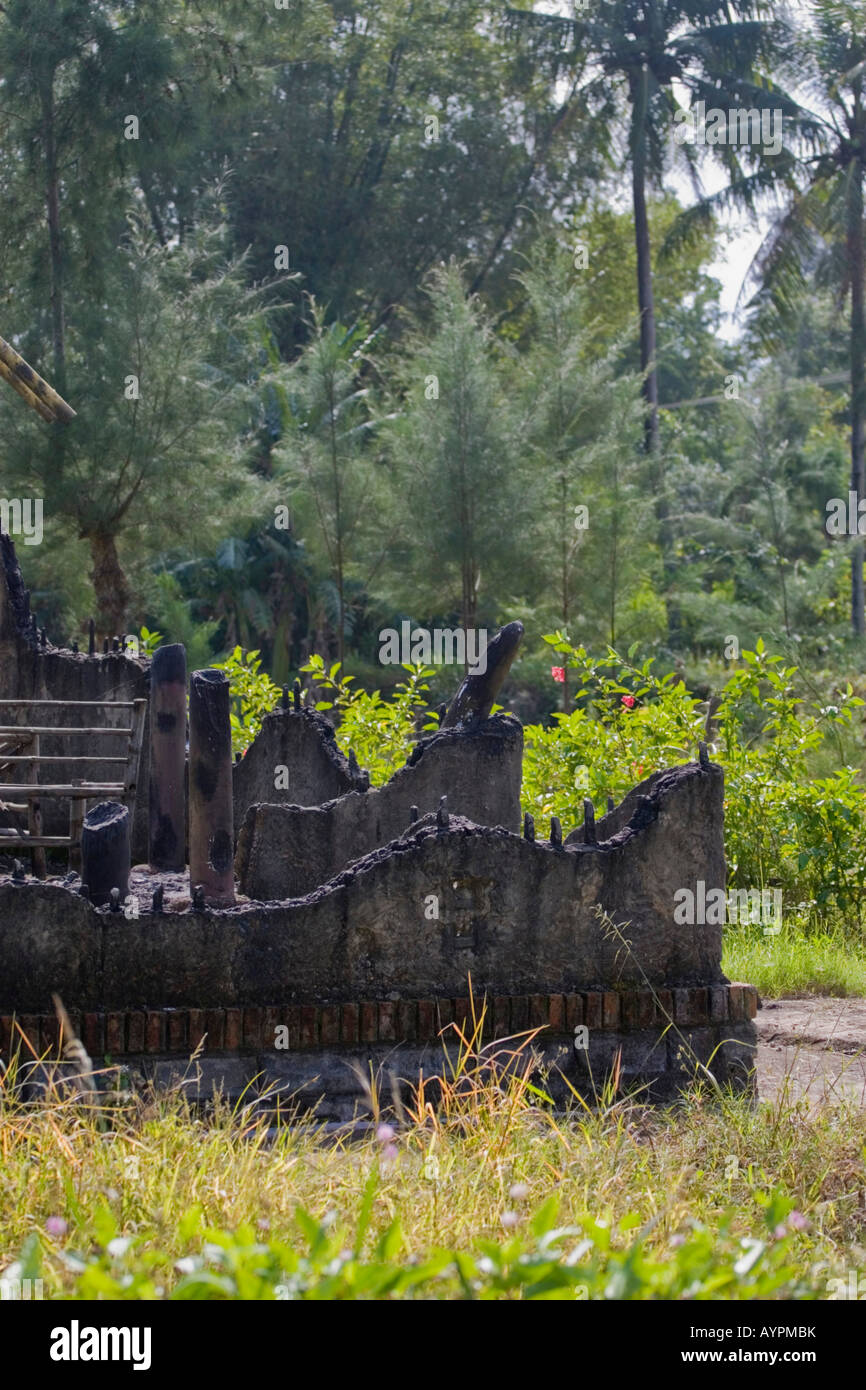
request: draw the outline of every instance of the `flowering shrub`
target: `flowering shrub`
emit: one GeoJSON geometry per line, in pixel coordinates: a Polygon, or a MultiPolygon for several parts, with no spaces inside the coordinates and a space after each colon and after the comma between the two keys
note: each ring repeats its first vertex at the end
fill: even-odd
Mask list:
{"type": "MultiPolygon", "coordinates": [[[[843,763],[830,775],[816,775],[814,761],[832,745],[838,761],[839,732],[850,729],[854,712],[863,703],[847,684],[832,704],[808,703],[794,689],[798,672],[757,644],[755,652],[743,651],[740,665],[731,672],[714,715],[710,754],[725,771],[726,852],[732,886],[782,888],[785,904],[824,914],[833,909],[858,922],[866,901],[866,794],[859,770],[843,763]]],[[[611,649],[597,659],[556,633],[545,638],[577,676],[573,711],[555,714],[553,727],[526,727],[522,796],[525,808],[542,820],[556,814],[567,828],[581,824],[586,796],[602,810],[609,794],[617,801],[652,772],[696,758],[698,742],[706,738],[706,707],[675,674],[654,675],[652,658],[639,665],[611,649]]],[[[353,678],[340,675],[339,662],[326,669],[322,658],[314,655],[304,668],[318,693],[316,709],[333,711],[339,746],[370,770],[372,784],[382,784],[406,761],[418,736],[439,727],[426,705],[430,668],[411,665],[392,699],[354,687],[353,678]]],[[[228,674],[235,706],[232,721],[234,751],[244,751],[259,730],[263,714],[277,705],[281,691],[260,668],[259,653],[236,650],[218,667],[228,674]]]]}
{"type": "MultiPolygon", "coordinates": [[[[854,710],[863,704],[848,684],[833,704],[807,706],[793,686],[798,670],[769,655],[759,640],[755,652],[745,651],[726,684],[713,720],[719,734],[711,744],[711,755],[725,771],[726,850],[731,883],[746,887],[782,886],[786,902],[823,912],[830,907],[859,918],[866,899],[866,794],[858,769],[843,765],[828,777],[814,775],[815,755],[851,725],[854,710]]],[[[545,638],[577,674],[576,708],[568,714],[556,714],[554,727],[529,726],[525,731],[523,798],[525,807],[538,817],[558,816],[567,827],[582,823],[584,796],[603,807],[608,794],[618,801],[633,785],[654,771],[695,758],[698,742],[706,738],[706,708],[675,675],[654,676],[652,659],[639,666],[611,649],[599,660],[556,633],[545,638]]]]}

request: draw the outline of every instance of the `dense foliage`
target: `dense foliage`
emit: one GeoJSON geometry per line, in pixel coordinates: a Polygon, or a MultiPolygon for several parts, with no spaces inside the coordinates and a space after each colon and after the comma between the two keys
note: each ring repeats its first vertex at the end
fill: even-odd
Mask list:
{"type": "Polygon", "coordinates": [[[504,697],[527,725],[525,808],[579,824],[586,793],[602,804],[657,768],[693,755],[702,730],[726,773],[728,854],[734,884],[782,887],[789,910],[859,922],[863,897],[860,715],[862,544],[857,525],[866,411],[862,192],[866,162],[863,12],[842,0],[823,0],[793,17],[747,0],[730,7],[664,0],[545,15],[493,0],[448,6],[378,0],[359,14],[332,0],[284,9],[157,0],[10,0],[0,14],[0,266],[6,287],[1,330],[68,395],[79,415],[66,429],[49,428],[4,388],[2,491],[45,501],[45,543],[23,553],[37,617],[56,641],[83,636],[91,612],[103,636],[128,629],[186,642],[191,666],[219,663],[233,682],[235,751],[242,754],[282,688],[298,677],[376,783],[400,764],[462,672],[382,665],[379,634],[404,623],[488,629],[520,616],[527,634],[504,697]],[[782,113],[780,146],[681,143],[674,130],[695,100],[759,101],[782,113]],[[770,228],[747,288],[756,291],[737,339],[723,326],[715,267],[733,204],[770,228]],[[827,527],[832,498],[846,503],[854,487],[854,527],[827,527]],[[723,180],[711,197],[699,185],[712,158],[723,180]],[[631,172],[631,200],[620,198],[623,167],[631,172]],[[791,93],[815,92],[815,112],[791,93]]]}
{"type": "Polygon", "coordinates": [[[824,0],[794,17],[742,0],[720,28],[715,5],[630,0],[550,17],[491,0],[448,6],[378,0],[359,14],[332,0],[284,8],[158,0],[14,0],[0,13],[0,267],[6,287],[1,330],[70,397],[79,415],[67,431],[49,430],[4,390],[3,491],[44,497],[47,543],[26,555],[38,613],[56,640],[81,635],[92,612],[103,635],[146,625],[173,640],[198,640],[205,660],[253,648],[279,684],[317,654],[374,688],[398,677],[377,667],[377,632],[400,621],[491,626],[518,614],[527,622],[527,656],[517,672],[524,714],[545,718],[561,697],[539,657],[542,633],[560,627],[589,648],[635,642],[698,681],[704,658],[720,655],[727,635],[798,645],[800,666],[857,668],[848,638],[860,540],[826,533],[826,505],[860,468],[859,197],[865,164],[862,13],[840,0],[824,0]],[[787,208],[756,263],[754,313],[736,343],[722,329],[719,282],[711,273],[732,203],[766,219],[787,208]],[[686,100],[754,101],[760,91],[784,116],[783,147],[681,144],[674,136],[686,100]],[[723,186],[711,196],[685,197],[684,176],[698,188],[709,158],[722,167],[723,186]],[[619,196],[624,161],[638,199],[625,211],[619,196]],[[788,92],[824,92],[812,114],[788,92]],[[656,356],[646,354],[650,291],[656,356]],[[849,297],[853,319],[844,329],[838,307],[849,297]]]}

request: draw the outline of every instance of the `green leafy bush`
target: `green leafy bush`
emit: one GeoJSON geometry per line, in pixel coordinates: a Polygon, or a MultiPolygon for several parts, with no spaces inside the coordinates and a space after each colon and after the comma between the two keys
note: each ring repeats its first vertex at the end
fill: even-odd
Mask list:
{"type": "MultiPolygon", "coordinates": [[[[725,771],[726,850],[731,883],[740,887],[781,887],[787,904],[816,910],[819,916],[832,909],[860,919],[866,894],[866,793],[858,770],[844,764],[829,776],[817,776],[813,770],[818,755],[829,750],[840,759],[843,732],[851,728],[854,711],[863,704],[848,684],[831,703],[807,702],[797,690],[798,669],[769,654],[760,640],[729,676],[714,714],[711,753],[725,771]]],[[[531,726],[525,732],[523,797],[526,809],[543,818],[557,814],[567,827],[582,823],[584,796],[603,805],[608,793],[618,801],[628,789],[654,771],[696,757],[698,741],[706,738],[706,704],[692,696],[676,675],[654,676],[652,659],[637,665],[611,648],[597,660],[556,632],[544,638],[578,675],[575,711],[556,715],[554,728],[531,726]]]]}
{"type": "Polygon", "coordinates": [[[258,649],[245,653],[237,646],[225,661],[212,663],[215,669],[223,671],[228,677],[233,707],[231,715],[232,745],[234,754],[245,752],[260,730],[263,717],[277,707],[282,691],[261,668],[261,659],[258,649]]]}
{"type": "MultiPolygon", "coordinates": [[[[816,1296],[796,1276],[790,1258],[797,1222],[787,1223],[794,1203],[781,1191],[757,1194],[765,1229],[757,1236],[737,1237],[731,1233],[730,1214],[723,1214],[715,1229],[695,1221],[660,1252],[646,1248],[654,1221],[630,1235],[642,1222],[633,1212],[615,1223],[588,1215],[577,1225],[558,1226],[558,1197],[550,1196],[521,1231],[498,1239],[478,1238],[472,1251],[439,1248],[417,1255],[408,1251],[399,1216],[395,1216],[368,1254],[364,1247],[379,1180],[378,1164],[373,1165],[367,1180],[356,1231],[350,1235],[332,1210],[319,1222],[299,1205],[293,1215],[300,1239],[260,1239],[249,1223],[230,1231],[206,1227],[200,1205],[191,1207],[180,1221],[179,1241],[189,1252],[174,1260],[141,1238],[123,1235],[107,1204],[94,1213],[95,1248],[82,1253],[68,1247],[59,1252],[59,1263],[75,1277],[73,1298],[88,1300],[219,1300],[338,1301],[398,1298],[563,1300],[726,1299],[808,1298],[816,1296]]],[[[42,1277],[41,1249],[36,1235],[29,1237],[14,1270],[15,1277],[35,1279],[42,1277]]]]}
{"type": "Polygon", "coordinates": [[[788,900],[822,912],[831,907],[860,918],[866,880],[864,821],[866,798],[858,770],[844,764],[829,777],[815,777],[811,760],[831,741],[841,751],[840,731],[850,729],[854,710],[864,704],[848,684],[833,704],[807,703],[794,689],[798,668],[784,665],[781,657],[770,657],[760,641],[755,652],[742,652],[743,665],[734,671],[726,685],[717,714],[720,734],[719,758],[726,774],[726,843],[730,875],[738,884],[779,885],[788,900]]]}
{"type": "Polygon", "coordinates": [[[139,636],[139,648],[141,656],[150,659],[153,657],[155,651],[164,641],[163,634],[157,631],[151,631],[145,626],[141,626],[139,636]]]}
{"type": "Polygon", "coordinates": [[[344,753],[354,752],[360,766],[368,768],[372,785],[382,784],[407,760],[419,733],[434,731],[439,726],[436,718],[428,713],[425,694],[428,690],[427,680],[435,671],[420,664],[403,666],[408,674],[406,680],[397,684],[393,698],[385,701],[377,689],[371,693],[353,686],[354,677],[340,675],[340,662],[326,669],[322,657],[314,654],[301,671],[310,676],[314,685],[324,695],[314,704],[317,710],[332,710],[337,723],[337,740],[344,753]]]}

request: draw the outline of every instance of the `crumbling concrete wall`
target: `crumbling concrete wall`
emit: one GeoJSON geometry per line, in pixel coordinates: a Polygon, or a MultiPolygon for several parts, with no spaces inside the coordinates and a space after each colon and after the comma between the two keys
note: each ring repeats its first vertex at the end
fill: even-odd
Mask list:
{"type": "MultiPolygon", "coordinates": [[[[350,1068],[382,1067],[397,1083],[442,1072],[440,1029],[468,1021],[472,1005],[487,1000],[484,1043],[538,1028],[536,1073],[556,1100],[598,1089],[613,1066],[654,1099],[672,1095],[706,1065],[720,1081],[750,1085],[757,997],[751,986],[731,985],[721,972],[721,923],[677,923],[674,913],[683,889],[724,890],[723,776],[705,760],[652,775],[598,822],[595,836],[579,828],[563,843],[518,836],[523,728],[508,715],[483,719],[488,705],[460,728],[445,728],[422,742],[386,786],[372,790],[339,752],[328,722],[311,711],[279,711],[266,717],[258,741],[232,772],[237,819],[246,816],[237,857],[244,891],[258,900],[194,911],[181,892],[164,912],[151,910],[152,877],[138,874],[138,918],[98,909],[64,885],[0,879],[0,1062],[13,1049],[16,1018],[39,1052],[57,1043],[50,996],[60,993],[93,1058],[119,1060],[159,1082],[170,1080],[206,1033],[206,1054],[199,1064],[202,1096],[218,1083],[237,1096],[254,1074],[303,1106],[325,1100],[319,1117],[349,1119],[363,1096],[350,1068]],[[278,766],[290,770],[286,789],[274,785],[278,766]],[[284,1051],[275,1043],[278,1024],[289,1037],[284,1051]]],[[[148,664],[118,655],[90,658],[40,644],[28,628],[26,598],[11,543],[4,539],[0,580],[0,692],[66,700],[147,697],[148,664]]],[[[145,767],[139,777],[137,858],[146,855],[145,767]]],[[[59,707],[44,723],[70,725],[75,715],[59,707]]]]}
{"type": "MultiPolygon", "coordinates": [[[[626,826],[638,810],[643,799],[652,795],[659,784],[668,774],[667,769],[654,773],[630,790],[620,803],[595,820],[596,838],[600,841],[610,839],[626,826]]],[[[570,847],[585,843],[585,826],[581,825],[572,831],[565,840],[565,844],[570,847]]]]}
{"type": "Polygon", "coordinates": [[[62,886],[0,881],[0,1055],[13,1045],[12,1011],[42,1051],[57,1038],[49,1008],[52,991],[61,993],[92,1056],[108,1055],[160,1083],[170,1081],[206,1033],[205,1055],[198,1065],[200,1095],[219,1084],[236,1096],[254,1074],[302,1107],[320,1104],[319,1118],[349,1119],[364,1099],[350,1068],[381,1067],[399,1083],[443,1071],[440,1030],[454,1022],[472,1029],[470,995],[487,1005],[484,1039],[495,1052],[495,1040],[539,1028],[537,1073],[556,1100],[568,1100],[568,1084],[591,1097],[616,1063],[624,1085],[641,1085],[648,1100],[671,1097],[707,1065],[718,1081],[752,1085],[757,997],[751,986],[731,985],[721,972],[721,925],[675,922],[676,897],[683,887],[724,888],[723,777],[719,767],[690,764],[657,776],[616,833],[596,845],[559,846],[432,813],[307,896],[290,901],[126,917],[98,909],[62,886]],[[278,1025],[288,1041],[276,1044],[278,1025]]]}
{"type": "MultiPolygon", "coordinates": [[[[40,642],[28,621],[29,599],[11,538],[4,534],[0,536],[0,699],[29,698],[75,702],[93,700],[127,701],[149,697],[149,661],[118,653],[91,656],[40,642]]],[[[143,859],[147,856],[147,785],[149,758],[149,728],[147,724],[139,768],[138,791],[133,828],[133,857],[143,859]]],[[[126,752],[125,740],[101,740],[99,749],[86,737],[55,739],[45,735],[40,751],[43,756],[61,752],[79,756],[126,752]]],[[[3,711],[1,723],[36,723],[59,728],[82,724],[82,710],[58,708],[40,710],[38,720],[28,711],[3,711]]],[[[68,833],[69,817],[68,803],[42,799],[43,833],[60,835],[68,833]]],[[[86,780],[121,780],[122,766],[116,763],[107,778],[104,764],[76,765],[76,774],[86,780]]],[[[129,710],[104,710],[94,722],[109,727],[129,727],[129,710]]],[[[2,775],[8,781],[26,780],[27,772],[20,764],[15,775],[12,769],[2,775]]],[[[0,824],[21,825],[18,819],[7,814],[0,824]]],[[[55,781],[69,781],[60,763],[55,781]]],[[[41,770],[39,779],[45,781],[45,768],[41,770]]]]}
{"type": "Polygon", "coordinates": [[[308,709],[280,709],[265,716],[259,734],[233,769],[234,816],[236,832],[243,824],[248,808],[258,803],[291,803],[303,806],[315,806],[370,784],[368,775],[353,767],[337,746],[334,729],[321,713],[308,709]],[[276,786],[278,767],[288,770],[288,787],[276,786]]]}
{"type": "Polygon", "coordinates": [[[674,923],[675,894],[702,878],[709,888],[726,884],[722,846],[722,773],[691,764],[667,773],[630,825],[604,844],[562,849],[453,817],[444,830],[431,815],[305,898],[281,903],[141,917],[136,921],[95,909],[60,886],[0,883],[0,1007],[45,1011],[56,988],[70,1007],[181,1007],[242,1005],[464,994],[470,973],[476,989],[519,993],[654,986],[669,988],[721,983],[721,926],[674,923]]]}
{"type": "Polygon", "coordinates": [[[471,732],[443,729],[418,743],[408,761],[384,786],[363,792],[355,791],[321,805],[252,805],[247,812],[239,838],[236,868],[243,893],[258,900],[298,897],[329,881],[352,861],[401,836],[410,821],[410,808],[417,807],[420,816],[436,810],[442,796],[447,794],[448,810],[480,825],[519,828],[523,737],[522,725],[512,716],[496,715],[471,732]]]}

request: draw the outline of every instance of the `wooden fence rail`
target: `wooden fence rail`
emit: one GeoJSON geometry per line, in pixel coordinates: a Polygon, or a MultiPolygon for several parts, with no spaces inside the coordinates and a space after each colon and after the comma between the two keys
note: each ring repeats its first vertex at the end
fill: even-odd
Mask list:
{"type": "Polygon", "coordinates": [[[17,699],[0,701],[0,709],[38,710],[42,708],[66,708],[74,710],[124,709],[132,711],[129,727],[16,725],[0,726],[0,773],[8,766],[19,767],[29,773],[27,782],[0,783],[0,809],[18,814],[27,813],[27,830],[0,827],[0,848],[15,847],[31,852],[33,873],[43,878],[47,871],[45,848],[68,846],[70,867],[78,866],[81,834],[88,801],[109,798],[127,805],[132,817],[136,801],[138,768],[143,740],[147,701],[66,701],[17,699]],[[115,756],[52,755],[41,752],[41,736],[60,738],[123,736],[127,739],[126,751],[115,756]],[[39,769],[44,763],[80,764],[122,764],[124,777],[116,782],[73,780],[64,783],[39,781],[39,769]],[[43,799],[62,799],[70,802],[70,826],[68,836],[43,836],[41,803],[43,799]],[[22,798],[10,802],[9,797],[22,798]]]}

